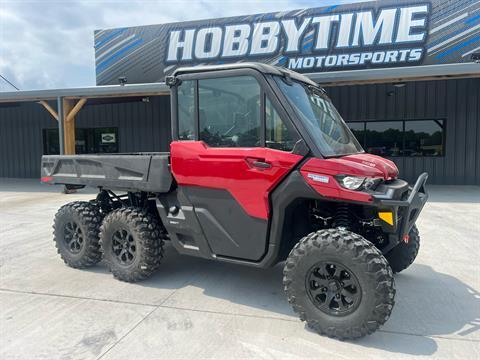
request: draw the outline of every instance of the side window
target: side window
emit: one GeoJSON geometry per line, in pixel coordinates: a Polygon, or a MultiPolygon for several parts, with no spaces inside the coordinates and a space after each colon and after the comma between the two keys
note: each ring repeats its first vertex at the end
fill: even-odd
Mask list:
{"type": "Polygon", "coordinates": [[[274,108],[270,100],[267,97],[265,100],[265,110],[266,130],[265,137],[266,143],[266,147],[289,152],[293,150],[295,144],[298,140],[298,137],[296,133],[292,133],[287,127],[277,112],[274,108]]]}
{"type": "Polygon", "coordinates": [[[248,76],[238,76],[234,77],[199,80],[199,138],[212,147],[256,147],[261,146],[260,86],[254,77],[248,76]]]}
{"type": "Polygon", "coordinates": [[[195,92],[194,89],[194,81],[189,80],[187,81],[183,81],[178,88],[177,96],[178,102],[177,112],[178,120],[178,126],[179,140],[195,140],[195,120],[194,97],[195,92]]]}

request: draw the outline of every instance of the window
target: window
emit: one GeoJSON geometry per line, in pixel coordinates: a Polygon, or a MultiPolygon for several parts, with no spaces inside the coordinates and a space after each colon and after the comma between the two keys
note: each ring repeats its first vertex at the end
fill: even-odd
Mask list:
{"type": "Polygon", "coordinates": [[[250,76],[239,76],[235,77],[198,80],[199,114],[199,139],[213,147],[252,147],[261,146],[260,87],[256,79],[250,76]]]}
{"type": "MultiPolygon", "coordinates": [[[[75,133],[75,150],[76,154],[105,153],[118,153],[119,149],[118,144],[118,128],[114,127],[108,127],[106,128],[76,128],[75,133]]],[[[58,154],[60,153],[59,144],[59,134],[58,129],[43,129],[43,141],[44,153],[45,155],[58,154]]]]}
{"type": "Polygon", "coordinates": [[[444,156],[444,126],[445,120],[403,120],[401,121],[378,121],[356,122],[349,122],[348,124],[352,131],[363,146],[367,152],[382,156],[389,156],[393,157],[398,156],[412,157],[419,156],[444,156]]]}
{"type": "Polygon", "coordinates": [[[43,129],[43,154],[46,155],[55,155],[60,154],[59,137],[59,133],[58,129],[43,129]]]}
{"type": "Polygon", "coordinates": [[[362,146],[365,144],[365,123],[363,122],[352,122],[347,124],[352,132],[355,136],[356,138],[362,146]]]}
{"type": "Polygon", "coordinates": [[[405,122],[405,145],[404,152],[406,156],[444,156],[443,141],[444,136],[443,133],[444,125],[443,120],[424,120],[426,121],[405,122]]]}
{"type": "Polygon", "coordinates": [[[329,157],[334,156],[338,156],[363,152],[363,150],[333,105],[331,101],[320,88],[308,85],[300,82],[294,81],[290,83],[285,82],[283,78],[275,77],[276,81],[301,121],[319,148],[323,156],[329,157]]]}
{"type": "Polygon", "coordinates": [[[265,100],[265,109],[266,131],[265,138],[266,136],[266,147],[289,152],[293,150],[294,146],[298,139],[295,133],[289,130],[278,114],[270,100],[267,97],[265,100]]]}
{"type": "Polygon", "coordinates": [[[380,122],[367,122],[365,133],[366,137],[365,150],[370,153],[381,156],[400,156],[403,140],[403,121],[382,121],[380,122]]]}
{"type": "Polygon", "coordinates": [[[178,105],[177,109],[178,125],[179,140],[195,140],[195,120],[194,93],[195,95],[194,86],[194,81],[190,80],[188,81],[183,81],[178,88],[178,105]]]}
{"type": "Polygon", "coordinates": [[[86,133],[88,137],[87,142],[88,147],[86,152],[99,153],[116,153],[119,151],[118,144],[118,128],[114,127],[106,127],[108,128],[103,128],[85,129],[86,133]]]}

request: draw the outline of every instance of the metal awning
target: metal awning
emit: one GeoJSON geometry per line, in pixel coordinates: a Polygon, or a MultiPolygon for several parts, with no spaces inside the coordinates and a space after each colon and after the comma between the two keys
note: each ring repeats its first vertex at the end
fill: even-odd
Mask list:
{"type": "Polygon", "coordinates": [[[80,88],[57,89],[41,90],[32,90],[8,92],[0,92],[0,103],[33,101],[34,102],[45,100],[56,100],[59,98],[71,99],[94,98],[117,97],[144,96],[151,95],[169,95],[169,88],[164,82],[159,83],[135,84],[118,85],[96,86],[80,88]]]}
{"type": "MultiPolygon", "coordinates": [[[[325,86],[376,83],[384,83],[423,80],[432,80],[471,77],[480,77],[480,63],[472,63],[398,67],[394,68],[378,68],[358,70],[349,70],[322,72],[303,74],[312,80],[325,86]]],[[[13,92],[0,92],[0,103],[32,101],[53,100],[60,98],[72,99],[91,98],[120,97],[156,95],[169,95],[169,87],[163,82],[152,83],[96,86],[80,88],[17,91],[13,92]]]]}
{"type": "Polygon", "coordinates": [[[378,68],[358,70],[348,70],[324,72],[305,74],[310,79],[325,86],[377,83],[385,83],[424,80],[434,80],[458,78],[473,77],[480,77],[480,63],[475,63],[429,65],[423,66],[413,66],[389,68],[378,68]]]}

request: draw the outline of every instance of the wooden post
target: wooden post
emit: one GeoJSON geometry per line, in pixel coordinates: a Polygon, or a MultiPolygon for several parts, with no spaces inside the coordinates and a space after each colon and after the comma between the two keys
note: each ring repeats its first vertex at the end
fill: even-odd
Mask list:
{"type": "Polygon", "coordinates": [[[73,109],[74,105],[74,101],[69,99],[63,99],[63,103],[64,135],[64,153],[67,155],[71,155],[75,154],[75,120],[74,116],[68,119],[69,112],[73,109]]]}
{"type": "Polygon", "coordinates": [[[68,99],[63,99],[64,128],[64,150],[66,155],[74,155],[76,151],[75,148],[75,117],[76,115],[87,101],[87,98],[81,98],[76,104],[74,100],[68,99]]]}
{"type": "Polygon", "coordinates": [[[66,120],[69,121],[73,119],[74,119],[75,115],[80,111],[83,106],[87,101],[87,98],[81,98],[75,105],[68,114],[68,118],[67,116],[66,120]]]}
{"type": "Polygon", "coordinates": [[[75,117],[78,113],[82,107],[87,102],[87,98],[82,98],[75,104],[75,100],[67,99],[63,99],[63,129],[63,133],[64,147],[65,155],[75,155],[75,117]]]}
{"type": "Polygon", "coordinates": [[[57,110],[56,112],[46,101],[42,100],[43,101],[39,101],[39,104],[41,104],[55,119],[56,120],[58,121],[59,117],[58,116],[57,110]]]}

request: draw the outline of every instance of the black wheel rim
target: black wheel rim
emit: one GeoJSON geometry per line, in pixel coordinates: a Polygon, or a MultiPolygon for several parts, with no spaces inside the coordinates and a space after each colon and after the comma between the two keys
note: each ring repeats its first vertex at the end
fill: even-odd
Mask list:
{"type": "Polygon", "coordinates": [[[64,224],[64,241],[67,249],[70,253],[75,254],[80,253],[84,245],[84,236],[81,229],[76,222],[71,221],[64,224]]]}
{"type": "Polygon", "coordinates": [[[340,316],[344,316],[351,313],[356,310],[361,300],[361,288],[358,280],[351,270],[337,262],[329,261],[320,262],[311,268],[307,274],[306,283],[306,289],[311,300],[319,310],[329,315],[340,316]]]}
{"type": "Polygon", "coordinates": [[[135,258],[136,250],[136,243],[132,235],[129,231],[124,229],[118,230],[112,235],[112,249],[115,256],[118,262],[123,265],[127,266],[133,263],[135,258]]]}

